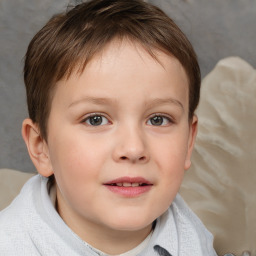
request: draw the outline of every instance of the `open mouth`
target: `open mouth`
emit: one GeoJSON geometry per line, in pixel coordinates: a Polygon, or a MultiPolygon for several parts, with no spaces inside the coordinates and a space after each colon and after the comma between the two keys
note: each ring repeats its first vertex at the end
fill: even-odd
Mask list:
{"type": "Polygon", "coordinates": [[[151,190],[153,184],[144,178],[142,177],[121,177],[114,180],[108,182],[104,184],[110,191],[123,197],[127,197],[131,198],[133,197],[137,197],[151,190]]]}
{"type": "Polygon", "coordinates": [[[148,186],[153,184],[144,178],[142,177],[121,177],[107,182],[103,185],[113,186],[124,187],[135,187],[148,186]]]}
{"type": "Polygon", "coordinates": [[[151,184],[141,183],[137,183],[123,182],[124,183],[120,182],[122,183],[117,183],[105,184],[111,186],[126,187],[134,187],[147,186],[151,184]]]}

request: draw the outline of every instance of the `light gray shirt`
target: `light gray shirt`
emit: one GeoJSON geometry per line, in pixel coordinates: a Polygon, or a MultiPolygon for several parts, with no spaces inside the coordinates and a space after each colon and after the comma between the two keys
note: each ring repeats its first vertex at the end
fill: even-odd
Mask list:
{"type": "MultiPolygon", "coordinates": [[[[34,255],[53,256],[57,255],[66,256],[98,256],[99,254],[88,244],[75,234],[64,222],[57,212],[48,192],[47,185],[48,179],[36,174],[24,186],[19,194],[9,207],[0,212],[0,256],[25,256],[34,255]]],[[[144,256],[217,256],[213,248],[213,237],[206,229],[202,223],[188,207],[178,194],[169,209],[161,216],[157,220],[155,228],[146,246],[138,255],[144,256]]]]}

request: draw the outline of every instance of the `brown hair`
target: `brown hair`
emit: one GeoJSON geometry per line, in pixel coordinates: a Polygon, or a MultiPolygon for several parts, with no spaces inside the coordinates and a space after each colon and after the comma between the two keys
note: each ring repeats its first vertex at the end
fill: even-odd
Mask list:
{"type": "Polygon", "coordinates": [[[162,11],[158,8],[141,0],[93,0],[78,5],[66,13],[59,14],[50,19],[46,25],[36,34],[30,43],[25,57],[24,78],[27,94],[27,100],[29,115],[33,122],[38,123],[42,138],[47,139],[47,122],[49,115],[56,82],[64,78],[68,78],[71,73],[76,69],[82,71],[95,54],[102,50],[109,43],[116,38],[122,39],[125,38],[138,42],[154,57],[154,50],[160,50],[177,58],[185,69],[189,80],[189,119],[191,119],[198,104],[199,100],[201,78],[200,77],[200,71],[195,52],[187,38],[173,21],[162,11]]]}

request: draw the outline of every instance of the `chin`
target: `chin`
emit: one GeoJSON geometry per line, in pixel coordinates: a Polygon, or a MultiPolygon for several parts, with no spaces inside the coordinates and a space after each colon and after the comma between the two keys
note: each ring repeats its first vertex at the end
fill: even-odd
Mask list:
{"type": "Polygon", "coordinates": [[[115,230],[130,231],[136,231],[144,229],[152,225],[156,218],[139,214],[125,214],[117,216],[112,216],[112,219],[108,221],[108,226],[115,230]]]}

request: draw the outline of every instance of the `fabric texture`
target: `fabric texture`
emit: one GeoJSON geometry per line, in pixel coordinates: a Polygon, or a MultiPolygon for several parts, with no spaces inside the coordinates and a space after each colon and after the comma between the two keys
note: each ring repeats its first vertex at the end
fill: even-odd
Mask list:
{"type": "Polygon", "coordinates": [[[180,193],[189,206],[200,218],[214,236],[214,246],[219,256],[229,252],[240,255],[246,250],[250,251],[252,255],[256,255],[256,186],[256,113],[256,69],[244,60],[238,57],[228,57],[218,62],[216,66],[202,82],[201,99],[197,113],[199,121],[199,127],[194,151],[192,157],[192,166],[185,176],[180,193]]]}
{"type": "Polygon", "coordinates": [[[19,193],[25,182],[35,174],[30,173],[26,173],[15,170],[9,169],[2,169],[1,167],[0,172],[0,211],[8,206],[19,193]]]}
{"type": "MultiPolygon", "coordinates": [[[[47,189],[47,183],[48,179],[38,175],[29,180],[24,186],[19,194],[9,207],[0,212],[0,256],[20,255],[18,256],[41,255],[46,256],[51,255],[74,256],[78,255],[91,256],[99,255],[85,242],[78,237],[63,221],[56,211],[47,189]]],[[[171,206],[157,221],[156,226],[147,247],[138,255],[143,256],[204,256],[217,256],[212,246],[213,238],[200,221],[188,207],[178,194],[171,206]]]]}

